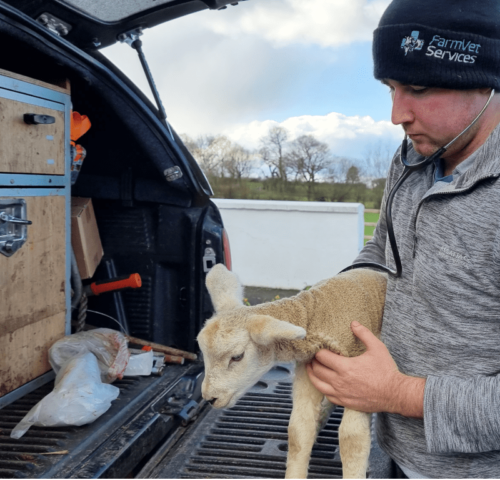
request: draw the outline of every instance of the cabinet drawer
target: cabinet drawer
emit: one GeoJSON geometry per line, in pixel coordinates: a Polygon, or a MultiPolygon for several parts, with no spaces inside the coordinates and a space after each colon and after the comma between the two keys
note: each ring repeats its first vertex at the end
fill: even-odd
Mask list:
{"type": "Polygon", "coordinates": [[[0,90],[0,173],[17,173],[59,175],[65,175],[65,128],[64,107],[56,103],[40,100],[32,100],[34,103],[28,103],[30,98],[28,96],[0,90]],[[55,124],[28,125],[24,121],[24,114],[37,114],[48,115],[55,118],[55,124]],[[15,98],[3,98],[2,95],[8,95],[15,98]]]}
{"type": "Polygon", "coordinates": [[[28,227],[27,242],[15,253],[10,258],[0,254],[0,344],[0,397],[50,370],[47,353],[50,346],[66,333],[66,250],[67,241],[66,228],[66,196],[18,196],[26,201],[27,218],[33,222],[28,227]]]}

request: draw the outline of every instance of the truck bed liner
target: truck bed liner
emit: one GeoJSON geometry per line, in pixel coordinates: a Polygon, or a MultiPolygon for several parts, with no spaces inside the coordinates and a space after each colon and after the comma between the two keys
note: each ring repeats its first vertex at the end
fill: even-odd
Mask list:
{"type": "Polygon", "coordinates": [[[199,400],[199,389],[197,385],[203,365],[197,363],[184,366],[172,365],[167,367],[162,377],[130,377],[113,383],[120,388],[120,395],[107,412],[92,424],[80,427],[51,428],[33,427],[19,440],[10,438],[10,431],[38,401],[51,391],[53,384],[45,385],[0,410],[0,478],[111,478],[124,477],[166,437],[171,430],[181,423],[175,414],[162,414],[172,395],[179,399],[179,410],[183,402],[199,400]],[[69,451],[63,454],[53,454],[61,451],[69,451]]]}

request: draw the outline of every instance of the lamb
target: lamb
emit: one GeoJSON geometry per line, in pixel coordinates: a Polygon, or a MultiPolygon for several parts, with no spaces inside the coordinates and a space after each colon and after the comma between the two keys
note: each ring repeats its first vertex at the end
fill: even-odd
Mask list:
{"type": "MultiPolygon", "coordinates": [[[[351,270],[319,283],[293,297],[254,306],[243,306],[243,289],[235,275],[219,263],[213,267],[207,276],[206,283],[216,314],[207,321],[197,338],[205,360],[205,378],[202,385],[202,396],[216,408],[229,408],[268,371],[277,363],[296,361],[293,389],[293,406],[288,429],[289,443],[286,478],[306,478],[311,453],[317,434],[322,427],[321,420],[326,421],[333,406],[311,383],[306,372],[306,365],[320,349],[325,348],[347,357],[360,355],[366,347],[354,336],[349,326],[355,319],[379,337],[383,313],[387,279],[385,274],[366,269],[351,270]]],[[[370,414],[346,409],[339,430],[339,442],[344,478],[365,478],[370,448],[370,414]]]]}

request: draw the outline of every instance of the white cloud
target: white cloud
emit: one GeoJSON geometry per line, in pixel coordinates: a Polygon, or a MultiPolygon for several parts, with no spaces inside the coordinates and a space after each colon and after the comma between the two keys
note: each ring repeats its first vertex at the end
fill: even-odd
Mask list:
{"type": "Polygon", "coordinates": [[[381,142],[395,149],[403,137],[402,129],[388,121],[376,121],[368,116],[346,116],[339,113],[333,112],[323,116],[315,116],[307,115],[289,118],[282,122],[278,122],[270,120],[260,122],[254,121],[247,124],[241,124],[227,129],[223,132],[234,141],[250,149],[259,149],[259,142],[261,137],[265,136],[271,127],[279,125],[287,129],[292,139],[304,134],[312,134],[319,140],[328,144],[333,155],[355,158],[363,158],[370,147],[381,142]]]}
{"type": "MultiPolygon", "coordinates": [[[[206,11],[145,31],[143,38],[143,48],[170,121],[177,131],[194,135],[209,133],[219,133],[221,129],[237,122],[244,122],[258,117],[266,109],[278,108],[284,104],[286,96],[290,89],[306,75],[310,75],[315,59],[307,57],[307,53],[295,51],[291,48],[277,51],[264,39],[244,34],[237,41],[209,30],[212,19],[225,13],[206,11]],[[299,71],[301,67],[305,68],[304,72],[299,71]]],[[[148,85],[135,51],[126,45],[118,44],[106,49],[103,53],[135,82],[151,100],[151,91],[148,85]]]]}
{"type": "Polygon", "coordinates": [[[313,44],[325,47],[339,46],[358,41],[371,41],[373,31],[390,0],[252,0],[241,5],[238,12],[232,11],[225,15],[218,15],[210,22],[210,28],[217,33],[237,38],[243,33],[259,36],[277,45],[287,45],[296,43],[305,44],[313,44]]]}
{"type": "MultiPolygon", "coordinates": [[[[335,63],[342,46],[349,42],[371,40],[372,32],[389,0],[251,0],[219,12],[205,11],[144,31],[143,46],[170,121],[177,131],[195,137],[199,135],[225,133],[240,144],[257,149],[259,138],[267,133],[269,126],[279,124],[273,120],[257,121],[251,120],[271,118],[282,119],[294,113],[324,112],[324,105],[334,105],[333,97],[326,99],[319,94],[309,105],[302,103],[300,110],[294,105],[305,91],[315,91],[321,81],[323,86],[328,79],[321,76],[326,64],[335,63]],[[301,45],[316,45],[341,48],[305,48],[301,45]]],[[[362,158],[365,145],[375,141],[399,142],[399,129],[388,122],[376,122],[369,116],[345,116],[338,112],[323,116],[294,116],[280,123],[291,131],[294,136],[309,132],[329,144],[333,154],[362,158]]],[[[103,51],[120,68],[152,99],[151,93],[135,51],[125,45],[118,44],[103,51]]],[[[351,95],[360,112],[364,114],[363,96],[378,95],[365,72],[358,72],[353,79],[354,91],[342,90],[335,94],[344,97],[351,95]]]]}

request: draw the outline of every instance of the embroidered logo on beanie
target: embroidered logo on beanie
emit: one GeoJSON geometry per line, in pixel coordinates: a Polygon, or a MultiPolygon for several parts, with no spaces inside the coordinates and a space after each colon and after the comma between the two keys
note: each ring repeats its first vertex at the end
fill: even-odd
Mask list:
{"type": "Polygon", "coordinates": [[[481,44],[472,42],[471,40],[461,39],[463,40],[456,40],[444,38],[439,35],[434,35],[427,49],[426,56],[430,56],[439,59],[444,59],[461,63],[474,63],[478,55],[470,55],[474,53],[479,54],[479,49],[481,48],[481,44]]]}
{"type": "Polygon", "coordinates": [[[415,50],[421,50],[424,44],[424,40],[418,38],[419,36],[419,31],[413,31],[410,36],[404,37],[402,41],[401,46],[405,51],[405,57],[409,51],[412,52],[415,50]]]}

